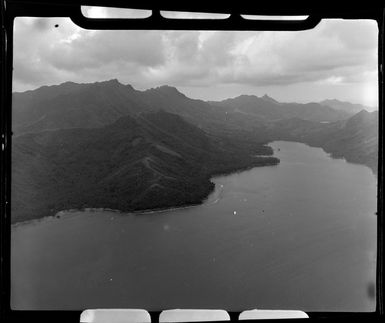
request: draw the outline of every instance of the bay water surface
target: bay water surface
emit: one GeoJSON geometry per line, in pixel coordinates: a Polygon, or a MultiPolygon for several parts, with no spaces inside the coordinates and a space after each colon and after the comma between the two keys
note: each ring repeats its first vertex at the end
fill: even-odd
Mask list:
{"type": "Polygon", "coordinates": [[[333,159],[321,149],[294,142],[273,142],[274,155],[282,161],[276,166],[260,167],[212,179],[217,187],[204,204],[192,207],[144,214],[127,214],[110,211],[81,211],[61,212],[60,217],[53,217],[17,224],[12,227],[11,249],[11,305],[13,309],[40,309],[139,308],[158,310],[173,308],[219,308],[236,311],[253,308],[264,309],[296,309],[308,311],[375,311],[376,234],[376,200],[377,178],[368,167],[349,163],[340,159],[333,159]]]}

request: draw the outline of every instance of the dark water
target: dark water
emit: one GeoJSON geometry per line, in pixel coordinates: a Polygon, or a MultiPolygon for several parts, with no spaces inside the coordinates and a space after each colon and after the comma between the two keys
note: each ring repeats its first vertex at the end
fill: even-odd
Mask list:
{"type": "Polygon", "coordinates": [[[323,150],[292,142],[276,142],[271,144],[281,161],[279,166],[255,168],[251,170],[215,179],[217,189],[203,206],[145,215],[122,214],[98,211],[67,213],[59,218],[49,218],[12,227],[12,305],[13,309],[79,309],[101,307],[143,308],[153,310],[172,308],[221,308],[229,310],[256,309],[300,309],[310,311],[372,311],[375,307],[374,291],[375,281],[376,230],[376,178],[368,167],[330,158],[323,150]]]}

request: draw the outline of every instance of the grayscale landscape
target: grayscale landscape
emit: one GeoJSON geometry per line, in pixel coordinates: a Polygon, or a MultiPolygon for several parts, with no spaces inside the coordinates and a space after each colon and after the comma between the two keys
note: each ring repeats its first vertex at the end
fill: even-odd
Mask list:
{"type": "Polygon", "coordinates": [[[139,92],[129,85],[123,85],[117,79],[89,84],[79,84],[67,82],[57,86],[43,87],[33,91],[14,94],[13,185],[12,222],[18,222],[48,216],[67,209],[106,208],[129,212],[201,204],[215,188],[210,178],[260,166],[277,165],[280,161],[267,144],[274,141],[295,141],[321,148],[332,156],[368,166],[376,174],[378,149],[378,112],[362,110],[356,114],[318,103],[299,104],[293,103],[281,103],[266,95],[262,97],[245,95],[217,102],[208,102],[188,98],[174,87],[164,86],[139,92]]]}
{"type": "Polygon", "coordinates": [[[372,24],[363,22],[325,21],[314,30],[296,33],[260,32],[164,32],[156,31],[106,32],[81,30],[65,19],[27,19],[18,20],[15,26],[14,90],[12,100],[12,184],[11,303],[13,309],[32,310],[76,310],[90,308],[142,308],[156,311],[171,308],[215,308],[236,311],[247,309],[291,309],[309,311],[375,311],[378,132],[376,33],[372,24]]]}

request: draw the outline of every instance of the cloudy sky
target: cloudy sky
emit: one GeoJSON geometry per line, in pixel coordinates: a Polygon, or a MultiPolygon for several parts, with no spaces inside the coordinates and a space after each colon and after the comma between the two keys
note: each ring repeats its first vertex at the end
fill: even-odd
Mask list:
{"type": "MultiPolygon", "coordinates": [[[[15,24],[14,63],[14,91],[25,91],[44,85],[58,84],[66,81],[81,82],[92,82],[117,78],[122,84],[130,84],[140,90],[166,84],[175,86],[189,97],[207,100],[218,100],[243,94],[254,94],[260,96],[266,93],[282,102],[307,102],[333,98],[377,107],[377,26],[375,22],[367,20],[356,21],[338,20],[323,20],[314,30],[297,32],[232,32],[176,31],[89,31],[79,28],[68,19],[60,18],[17,18],[15,24]]],[[[100,9],[92,13],[102,13],[100,9]]]]}

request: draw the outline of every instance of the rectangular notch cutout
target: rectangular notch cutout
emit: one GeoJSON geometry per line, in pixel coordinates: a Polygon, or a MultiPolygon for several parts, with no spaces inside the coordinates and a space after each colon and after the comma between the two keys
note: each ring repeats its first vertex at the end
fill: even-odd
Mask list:
{"type": "Polygon", "coordinates": [[[133,9],[125,8],[104,7],[94,6],[81,6],[81,11],[84,16],[88,18],[101,19],[113,18],[116,19],[142,19],[150,17],[152,14],[152,10],[133,9]]]}

